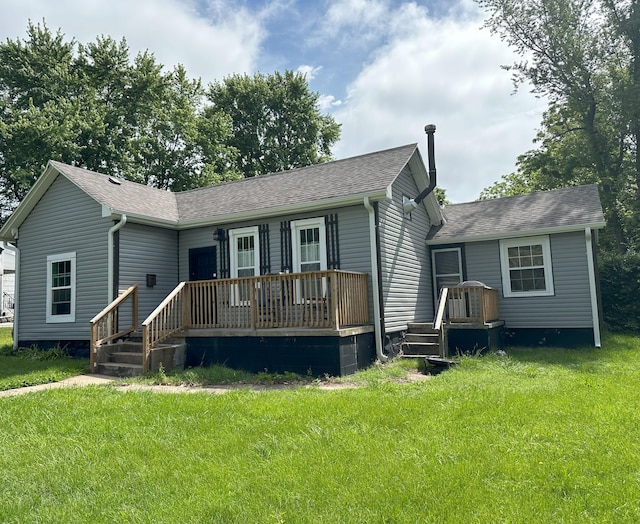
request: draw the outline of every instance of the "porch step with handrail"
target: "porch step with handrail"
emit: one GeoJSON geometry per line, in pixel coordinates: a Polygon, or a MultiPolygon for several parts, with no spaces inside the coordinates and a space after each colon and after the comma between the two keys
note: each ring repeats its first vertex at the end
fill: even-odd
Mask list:
{"type": "Polygon", "coordinates": [[[423,358],[428,356],[440,354],[440,330],[434,328],[433,323],[410,323],[402,345],[402,351],[403,357],[410,358],[423,358]]]}
{"type": "MultiPolygon", "coordinates": [[[[102,347],[101,361],[97,363],[96,372],[105,375],[120,377],[129,377],[138,376],[144,374],[143,363],[143,345],[141,332],[133,332],[122,339],[102,347]]],[[[150,370],[158,369],[160,363],[165,371],[174,368],[176,363],[176,354],[184,351],[184,340],[175,338],[153,348],[152,358],[154,362],[150,363],[150,370]]]]}
{"type": "Polygon", "coordinates": [[[128,340],[126,341],[120,341],[107,345],[103,346],[103,361],[97,363],[97,372],[101,374],[120,377],[128,377],[142,375],[142,343],[128,340]]]}

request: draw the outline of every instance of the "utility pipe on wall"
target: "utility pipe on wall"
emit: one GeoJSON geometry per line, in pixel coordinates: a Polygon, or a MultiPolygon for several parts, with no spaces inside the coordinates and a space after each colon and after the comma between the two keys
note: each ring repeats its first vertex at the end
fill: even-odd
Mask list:
{"type": "Polygon", "coordinates": [[[119,222],[110,228],[108,232],[108,300],[107,304],[109,304],[116,298],[113,291],[114,277],[114,233],[119,230],[126,224],[127,218],[126,214],[122,214],[119,222]]]}
{"type": "Polygon", "coordinates": [[[373,303],[374,315],[374,333],[377,358],[384,363],[388,358],[383,352],[383,345],[381,325],[381,314],[379,297],[380,295],[378,276],[379,271],[377,253],[375,212],[368,197],[364,197],[364,206],[368,212],[369,218],[370,254],[371,258],[372,278],[373,303]]]}

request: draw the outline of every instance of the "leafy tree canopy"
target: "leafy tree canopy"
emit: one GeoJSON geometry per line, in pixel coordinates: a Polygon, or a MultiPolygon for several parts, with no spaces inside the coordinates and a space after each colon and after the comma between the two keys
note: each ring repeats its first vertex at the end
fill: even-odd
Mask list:
{"type": "Polygon", "coordinates": [[[212,105],[206,111],[207,116],[230,115],[232,123],[232,137],[230,144],[239,151],[238,168],[246,178],[265,173],[291,169],[325,161],[331,159],[331,148],[340,136],[340,127],[331,116],[322,115],[318,108],[318,94],[310,91],[304,75],[290,71],[266,76],[260,73],[251,77],[246,75],[233,75],[210,86],[207,96],[212,105]]]}
{"type": "Polygon", "coordinates": [[[598,182],[608,225],[607,244],[619,252],[640,247],[640,237],[637,232],[640,219],[640,156],[637,149],[640,136],[640,43],[640,0],[477,0],[489,15],[485,25],[509,44],[524,59],[507,67],[512,73],[516,87],[528,80],[535,92],[546,96],[550,103],[537,138],[538,148],[519,157],[516,171],[482,192],[481,199],[592,182],[598,182]]]}
{"type": "Polygon", "coordinates": [[[0,205],[4,216],[16,206],[43,171],[49,158],[166,189],[183,190],[273,171],[325,161],[331,157],[331,147],[339,138],[339,125],[329,116],[321,114],[317,107],[318,95],[309,90],[305,77],[290,72],[250,77],[236,75],[205,89],[199,80],[190,79],[182,65],[166,71],[148,51],[131,56],[125,39],[118,42],[107,36],[86,44],[66,39],[60,31],[53,32],[45,25],[29,22],[25,39],[7,40],[0,44],[0,205]],[[247,139],[247,130],[257,130],[257,142],[247,139]],[[234,97],[236,106],[223,104],[234,97]]]}

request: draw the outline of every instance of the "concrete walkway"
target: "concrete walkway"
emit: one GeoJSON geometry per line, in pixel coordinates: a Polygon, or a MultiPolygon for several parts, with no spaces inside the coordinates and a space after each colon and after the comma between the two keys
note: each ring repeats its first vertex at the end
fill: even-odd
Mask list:
{"type": "Polygon", "coordinates": [[[49,389],[69,387],[79,387],[91,385],[103,385],[111,383],[115,380],[112,377],[94,374],[80,375],[71,377],[58,382],[44,384],[0,391],[0,397],[13,396],[49,389]]]}
{"type": "MultiPolygon", "coordinates": [[[[263,391],[288,389],[295,387],[315,388],[325,390],[349,389],[361,387],[363,384],[330,382],[322,382],[310,384],[240,384],[201,386],[187,386],[131,384],[125,383],[115,386],[122,391],[151,391],[157,393],[196,393],[200,392],[214,394],[222,394],[239,390],[263,391]]],[[[0,391],[0,398],[13,396],[50,389],[70,387],[80,387],[94,385],[105,385],[112,384],[117,379],[110,376],[94,374],[86,374],[71,377],[62,381],[8,390],[0,391]]],[[[398,382],[413,382],[427,380],[432,377],[415,371],[410,371],[405,379],[398,382]]]]}

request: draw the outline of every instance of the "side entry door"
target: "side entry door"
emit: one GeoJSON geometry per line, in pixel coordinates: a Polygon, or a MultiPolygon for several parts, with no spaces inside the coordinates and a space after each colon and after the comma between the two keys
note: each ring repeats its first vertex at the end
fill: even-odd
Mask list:
{"type": "MultiPolygon", "coordinates": [[[[463,282],[464,277],[463,274],[462,251],[460,247],[432,249],[431,253],[432,259],[434,302],[437,308],[440,292],[443,287],[455,286],[463,282]]],[[[458,317],[465,308],[464,299],[460,299],[450,301],[449,306],[449,317],[458,317]]]]}

